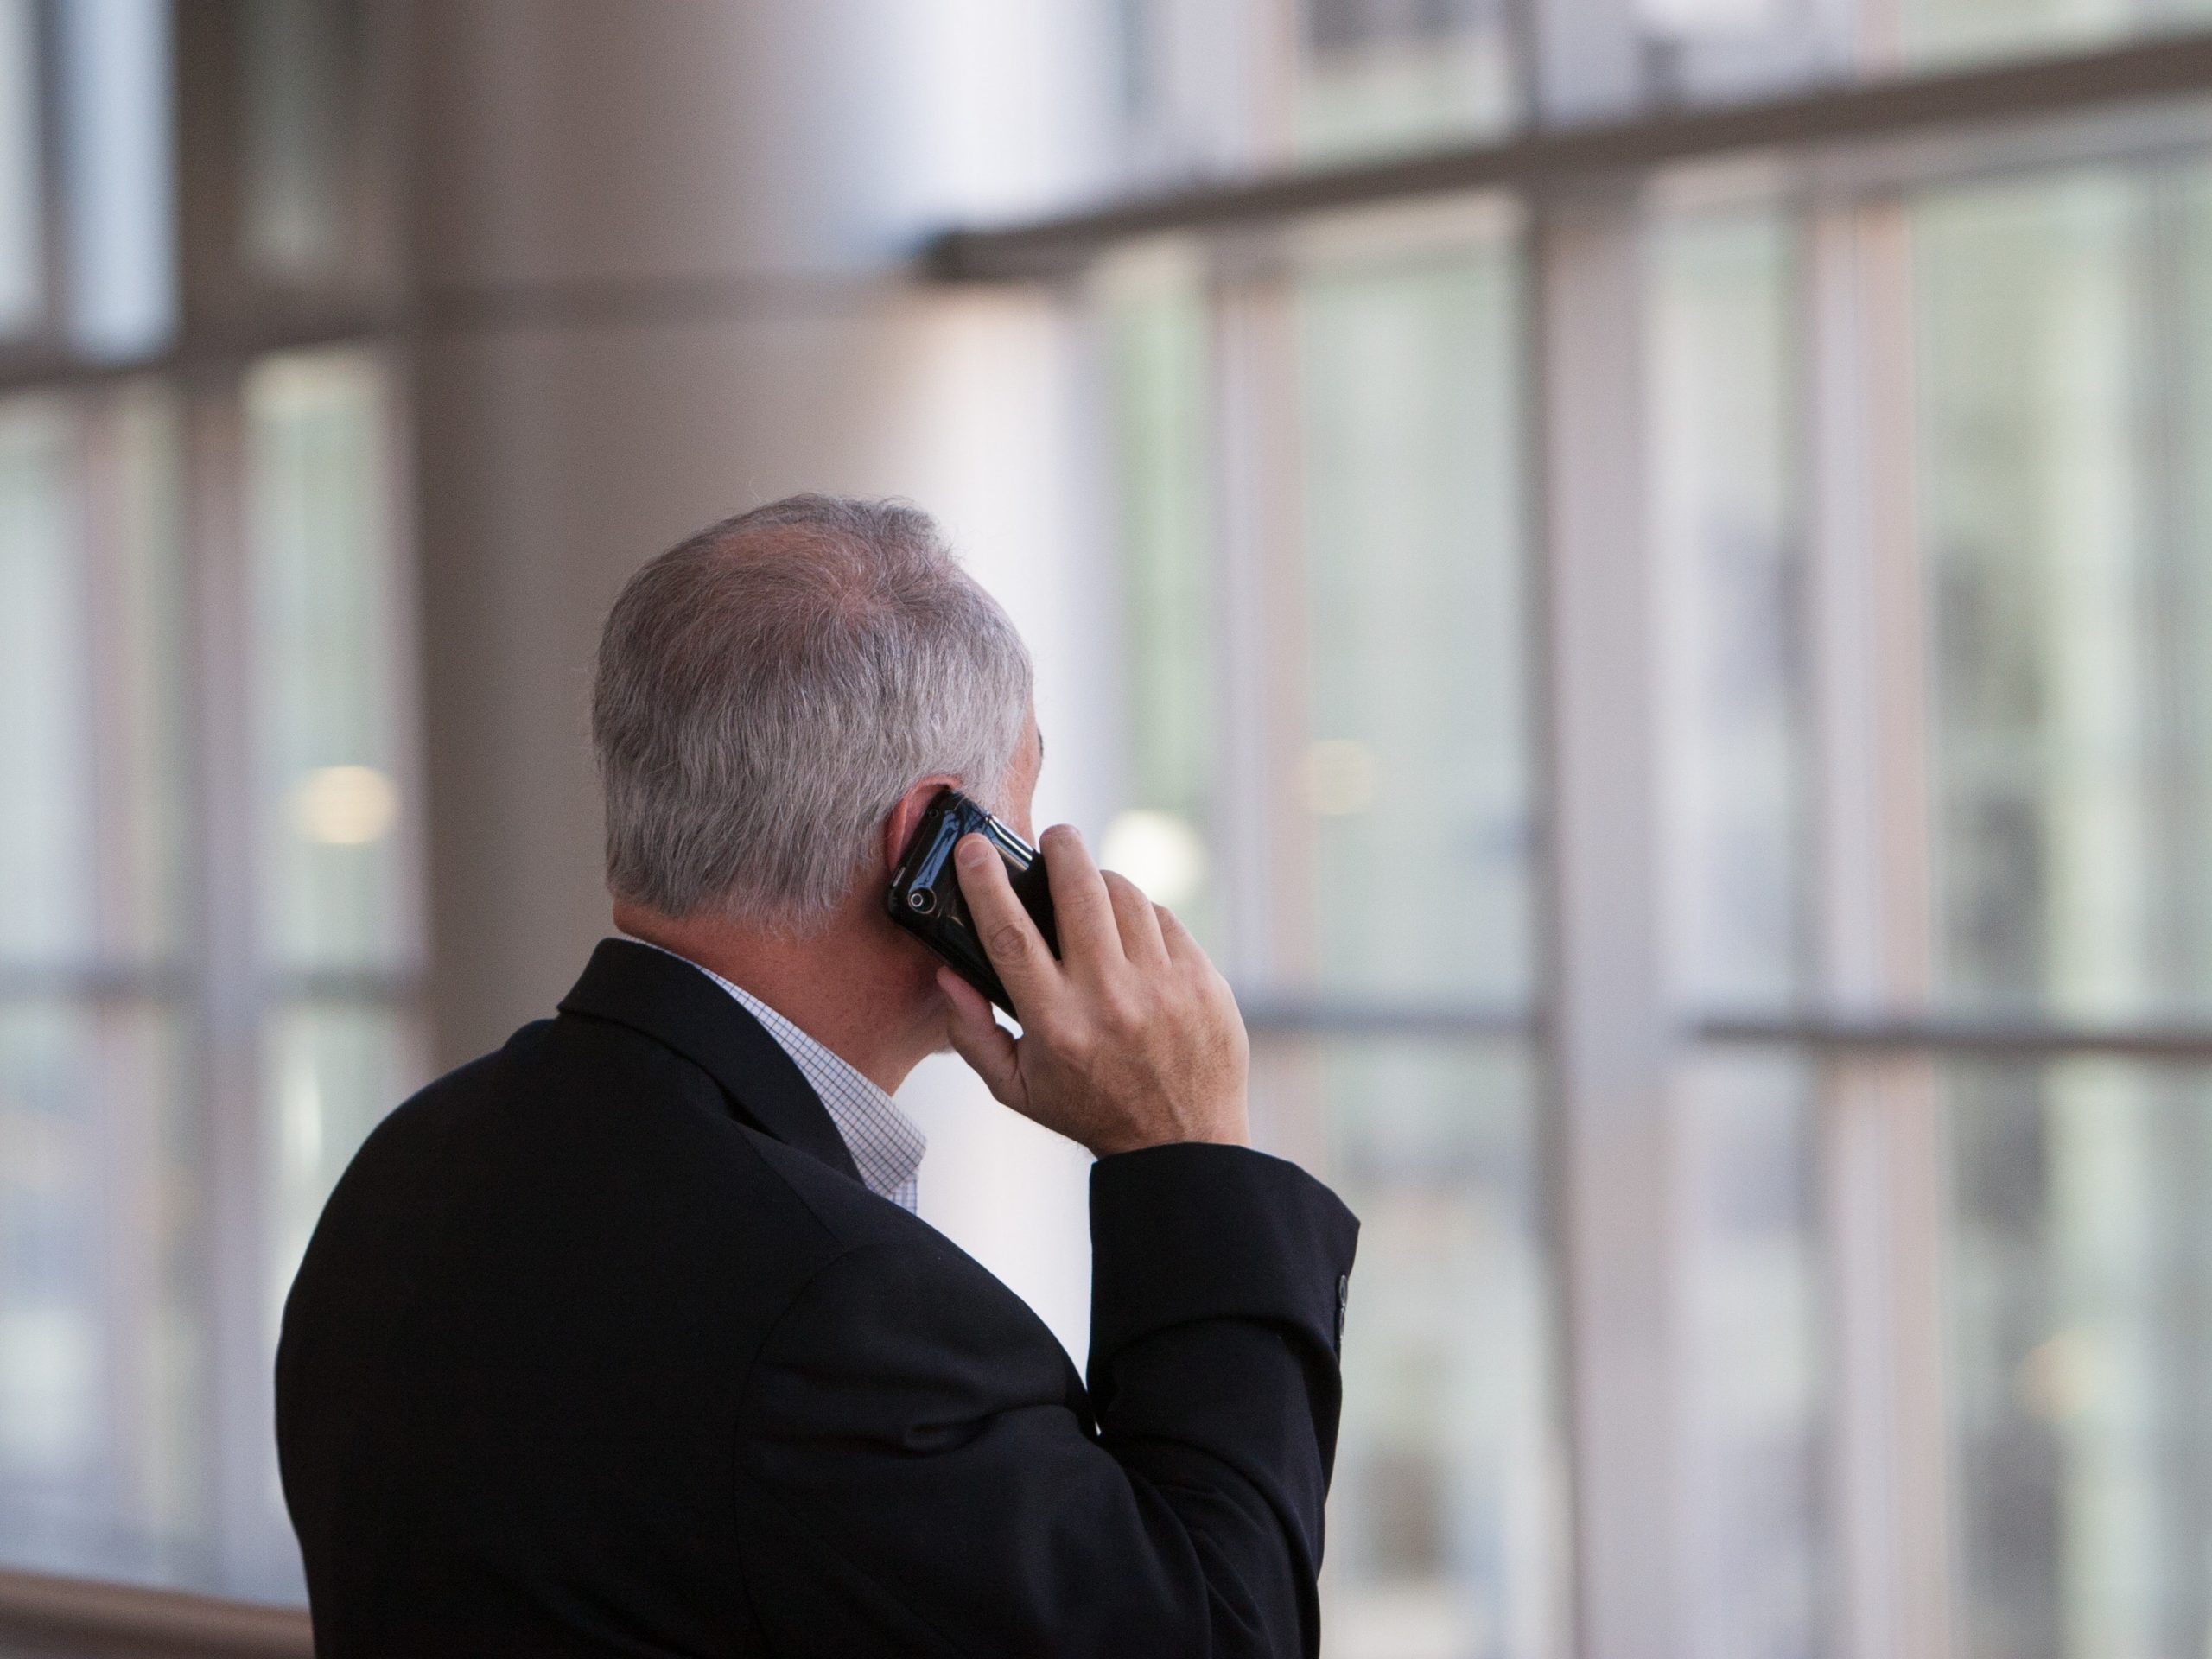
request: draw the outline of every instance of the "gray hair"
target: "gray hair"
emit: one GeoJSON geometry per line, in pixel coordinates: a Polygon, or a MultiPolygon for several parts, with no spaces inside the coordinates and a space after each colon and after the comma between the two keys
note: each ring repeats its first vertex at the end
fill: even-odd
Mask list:
{"type": "Polygon", "coordinates": [[[960,567],[931,518],[909,505],[809,495],[791,497],[710,526],[654,559],[628,582],[609,614],[598,654],[591,728],[605,798],[607,882],[615,897],[676,918],[707,911],[802,935],[823,926],[867,866],[886,815],[918,780],[944,772],[991,806],[1008,772],[1029,711],[1033,674],[1028,653],[1004,611],[960,567]]]}

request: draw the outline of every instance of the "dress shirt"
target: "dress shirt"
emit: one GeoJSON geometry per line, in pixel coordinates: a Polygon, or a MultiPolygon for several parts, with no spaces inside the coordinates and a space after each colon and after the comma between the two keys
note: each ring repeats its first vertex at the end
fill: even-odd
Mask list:
{"type": "Polygon", "coordinates": [[[653,945],[702,972],[745,1007],[786,1052],[817,1094],[842,1138],[867,1189],[912,1212],[918,1211],[918,1171],[926,1148],[926,1135],[891,1096],[842,1058],[752,994],[709,969],[663,946],[653,945]]]}

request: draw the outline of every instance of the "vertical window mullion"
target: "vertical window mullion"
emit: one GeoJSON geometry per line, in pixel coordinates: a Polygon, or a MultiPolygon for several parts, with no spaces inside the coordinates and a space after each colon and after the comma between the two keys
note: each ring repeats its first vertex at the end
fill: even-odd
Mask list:
{"type": "Polygon", "coordinates": [[[1573,1476],[1580,1650],[1592,1657],[1685,1650],[1678,1397],[1680,1350],[1671,1029],[1663,979],[1662,829],[1657,767],[1660,667],[1646,528],[1639,212],[1632,193],[1596,201],[1540,207],[1532,243],[1536,462],[1541,501],[1549,857],[1548,1087],[1555,1128],[1573,1476]]]}
{"type": "Polygon", "coordinates": [[[1276,798],[1286,771],[1280,751],[1300,721],[1272,700],[1290,644],[1282,626],[1283,595],[1274,590],[1297,548],[1296,391],[1291,353],[1291,304],[1286,280],[1267,258],[1239,260],[1230,249],[1213,291],[1214,443],[1221,479],[1215,505],[1224,629],[1219,658],[1222,844],[1241,849],[1233,868],[1222,871],[1225,962],[1242,983],[1269,985],[1283,967],[1285,917],[1296,912],[1300,894],[1286,871],[1285,818],[1276,798]]]}
{"type": "Polygon", "coordinates": [[[203,1197],[211,1220],[206,1245],[210,1365],[207,1469],[211,1529],[225,1577],[241,1580],[254,1567],[266,1503],[264,1483],[272,1382],[263,1373],[264,1175],[258,1113],[261,1000],[256,852],[259,828],[251,746],[251,605],[244,492],[245,445],[238,374],[216,371],[190,385],[187,407],[188,531],[194,592],[195,706],[198,1003],[203,1197]]]}
{"type": "MultiPolygon", "coordinates": [[[[1811,663],[1814,996],[1823,1012],[1865,1015],[1924,1007],[1932,985],[1925,594],[1915,499],[1910,242],[1902,206],[1879,200],[1815,205],[1808,238],[1806,323],[1811,332],[1806,429],[1814,502],[1808,602],[1811,663]]],[[[1947,1436],[1941,1382],[1942,1156],[1936,1071],[1927,1058],[1835,1058],[1821,1068],[1821,1169],[1829,1274],[1829,1353],[1834,1373],[1830,1496],[1838,1547],[1835,1601],[1840,1653],[1853,1659],[1893,1655],[1936,1659],[1951,1652],[1947,1436]]]]}

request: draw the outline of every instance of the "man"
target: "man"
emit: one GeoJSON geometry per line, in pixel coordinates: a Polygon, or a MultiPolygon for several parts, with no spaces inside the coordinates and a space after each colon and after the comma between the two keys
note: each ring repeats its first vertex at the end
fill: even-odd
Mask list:
{"type": "Polygon", "coordinates": [[[912,509],[804,496],[715,525],[647,565],[617,601],[602,640],[593,710],[616,927],[553,1018],[425,1089],[373,1133],[333,1194],[290,1295],[278,1358],[278,1443],[321,1654],[1244,1656],[1316,1651],[1315,1580],[1338,1411],[1337,1345],[1357,1224],[1325,1188],[1246,1145],[1246,1041],[1231,995],[1185,930],[1058,827],[1043,837],[1062,950],[1054,959],[979,836],[959,849],[958,880],[1023,1022],[1020,1037],[883,912],[887,876],[921,811],[948,785],[973,793],[1026,834],[1040,757],[1027,657],[1011,626],[912,509]],[[950,1042],[1004,1103],[1093,1150],[1094,1301],[1089,1388],[1020,1300],[912,1212],[923,1137],[890,1097],[918,1060],[950,1042]]]}

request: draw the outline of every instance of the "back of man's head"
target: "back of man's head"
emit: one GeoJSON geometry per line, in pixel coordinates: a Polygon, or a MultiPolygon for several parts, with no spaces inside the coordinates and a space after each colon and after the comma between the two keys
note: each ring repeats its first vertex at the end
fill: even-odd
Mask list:
{"type": "Polygon", "coordinates": [[[608,617],[598,656],[591,728],[606,798],[607,881],[616,899],[675,918],[710,912],[802,936],[824,925],[873,858],[885,816],[915,782],[942,772],[988,802],[1007,776],[1029,710],[1032,665],[1018,634],[996,603],[962,570],[929,517],[908,505],[802,494],[712,525],[651,562],[627,583],[608,617]]]}

